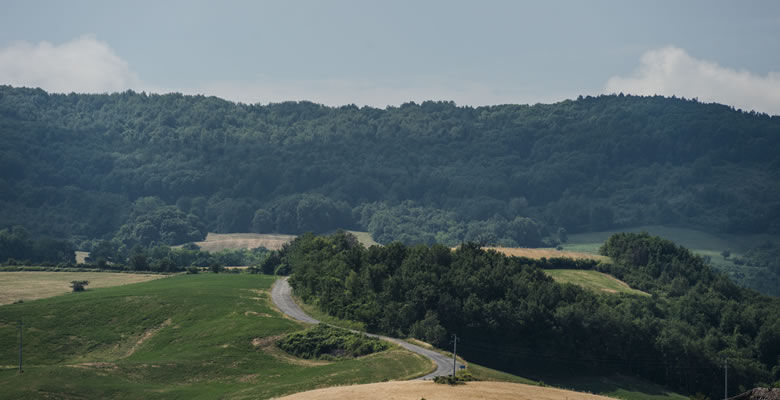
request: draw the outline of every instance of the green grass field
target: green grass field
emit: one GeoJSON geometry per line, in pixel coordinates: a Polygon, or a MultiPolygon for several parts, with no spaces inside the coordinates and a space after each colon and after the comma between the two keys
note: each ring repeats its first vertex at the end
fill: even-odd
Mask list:
{"type": "Polygon", "coordinates": [[[7,398],[206,398],[267,398],[327,386],[409,378],[423,373],[431,367],[428,360],[408,352],[395,349],[351,360],[323,363],[308,363],[283,354],[268,345],[275,337],[304,328],[297,323],[282,317],[269,306],[267,292],[275,277],[247,274],[201,274],[177,276],[143,283],[92,290],[0,307],[0,398],[7,398]],[[18,374],[18,319],[24,320],[24,373],[18,374]]]}
{"type": "Polygon", "coordinates": [[[610,275],[601,272],[590,270],[558,269],[543,270],[554,279],[557,283],[572,283],[600,293],[622,293],[649,296],[648,293],[632,288],[624,282],[610,275]]]}

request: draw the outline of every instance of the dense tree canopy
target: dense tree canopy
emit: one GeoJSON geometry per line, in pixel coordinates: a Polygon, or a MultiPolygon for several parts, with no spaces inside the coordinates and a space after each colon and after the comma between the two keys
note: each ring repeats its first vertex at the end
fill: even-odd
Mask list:
{"type": "Polygon", "coordinates": [[[622,234],[611,237],[602,250],[614,263],[516,258],[481,249],[477,244],[467,243],[453,251],[441,245],[409,247],[396,242],[387,246],[364,249],[351,235],[341,233],[326,237],[303,235],[281,252],[277,261],[291,267],[290,282],[298,295],[336,316],[364,322],[368,330],[402,337],[410,335],[443,346],[452,332],[463,338],[457,348],[469,359],[537,376],[544,371],[587,373],[614,372],[639,375],[687,393],[721,393],[720,370],[724,356],[730,358],[730,376],[746,388],[780,380],[777,355],[780,348],[780,301],[734,285],[726,277],[712,272],[702,259],[666,240],[644,234],[622,234]],[[595,268],[621,277],[631,285],[649,292],[651,296],[594,293],[570,284],[556,284],[542,269],[560,267],[595,268]]]}
{"type": "Polygon", "coordinates": [[[328,232],[341,229],[369,230],[378,241],[456,245],[463,241],[514,246],[556,245],[561,228],[570,233],[651,224],[695,227],[711,232],[741,232],[780,233],[780,117],[744,112],[725,106],[675,98],[623,96],[587,97],[553,104],[459,107],[451,102],[410,103],[384,109],[323,106],[306,102],[259,105],[236,104],[213,97],[126,92],[111,94],[50,94],[41,90],[0,86],[0,229],[23,225],[33,236],[68,239],[83,250],[92,239],[115,239],[128,245],[178,244],[198,239],[208,232],[328,232]]]}

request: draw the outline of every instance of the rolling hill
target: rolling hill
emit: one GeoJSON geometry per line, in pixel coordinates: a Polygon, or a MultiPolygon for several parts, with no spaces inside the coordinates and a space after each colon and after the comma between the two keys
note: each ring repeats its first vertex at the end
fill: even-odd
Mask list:
{"type": "Polygon", "coordinates": [[[137,284],[91,290],[0,307],[0,384],[3,398],[53,397],[58,398],[267,398],[325,386],[374,382],[389,379],[404,379],[424,373],[431,368],[428,361],[405,351],[394,349],[355,359],[331,362],[312,362],[287,355],[273,346],[276,337],[302,329],[300,325],[279,315],[267,302],[267,292],[274,277],[248,274],[199,274],[183,275],[137,284]],[[18,347],[18,322],[21,318],[24,324],[24,374],[17,373],[18,347]]]}

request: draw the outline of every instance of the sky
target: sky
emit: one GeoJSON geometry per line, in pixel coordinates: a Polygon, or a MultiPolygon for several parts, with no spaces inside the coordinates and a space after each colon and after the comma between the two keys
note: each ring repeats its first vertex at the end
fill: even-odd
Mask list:
{"type": "Polygon", "coordinates": [[[213,95],[248,104],[304,100],[330,105],[357,104],[377,107],[429,100],[451,100],[460,105],[524,104],[549,103],[580,96],[619,93],[687,97],[775,115],[780,114],[780,1],[635,1],[631,0],[533,1],[371,1],[197,1],[70,1],[0,0],[0,84],[42,88],[50,92],[107,93],[128,90],[213,95]]]}

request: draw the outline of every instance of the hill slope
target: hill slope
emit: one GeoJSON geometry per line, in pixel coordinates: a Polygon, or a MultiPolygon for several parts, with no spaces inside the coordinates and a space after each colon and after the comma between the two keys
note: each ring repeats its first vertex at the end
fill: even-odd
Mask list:
{"type": "Polygon", "coordinates": [[[464,240],[507,246],[537,246],[553,242],[569,233],[648,224],[670,223],[694,226],[710,231],[778,233],[780,225],[780,118],[740,112],[725,106],[658,97],[603,96],[547,105],[508,105],[471,108],[444,102],[411,103],[382,110],[350,106],[331,108],[305,102],[273,104],[265,106],[237,104],[211,97],[128,93],[105,95],[56,95],[37,90],[1,86],[0,97],[0,228],[21,224],[33,233],[85,239],[114,238],[129,247],[154,243],[178,244],[202,239],[207,232],[326,232],[341,228],[367,230],[382,244],[391,241],[457,244],[464,240]]]}
{"type": "Polygon", "coordinates": [[[17,360],[17,321],[23,317],[25,330],[24,338],[25,372],[19,376],[14,365],[3,365],[0,371],[0,385],[3,398],[211,398],[266,398],[330,385],[374,382],[386,379],[405,379],[425,372],[431,367],[428,361],[406,351],[390,350],[356,359],[332,362],[312,362],[287,355],[274,347],[273,342],[281,335],[301,329],[299,325],[280,316],[267,302],[267,292],[274,277],[245,274],[201,274],[180,276],[138,284],[107,288],[0,307],[0,358],[8,364],[17,360]]]}
{"type": "Polygon", "coordinates": [[[504,382],[470,382],[465,385],[458,386],[442,385],[431,382],[416,382],[391,382],[329,388],[305,392],[283,397],[278,400],[330,400],[345,399],[349,400],[362,399],[382,399],[405,400],[433,399],[467,400],[479,398],[485,400],[563,400],[567,399],[576,400],[607,400],[611,398],[596,395],[576,392],[559,389],[504,382]]]}
{"type": "Polygon", "coordinates": [[[364,323],[368,331],[399,337],[407,335],[444,347],[454,333],[459,337],[458,352],[469,360],[533,379],[551,381],[543,376],[562,375],[566,377],[589,374],[638,376],[690,395],[699,391],[712,396],[722,387],[712,382],[727,355],[730,375],[749,387],[764,382],[778,382],[777,356],[780,342],[780,300],[737,287],[724,276],[713,272],[703,259],[670,241],[644,234],[623,233],[611,236],[602,249],[610,261],[606,263],[592,260],[538,259],[511,257],[467,243],[454,250],[441,245],[408,247],[399,243],[364,249],[343,233],[325,237],[303,235],[283,251],[278,261],[292,267],[289,281],[298,296],[334,316],[364,323]],[[604,272],[651,296],[622,293],[606,294],[554,281],[543,270],[590,269],[585,277],[604,272]]]}

